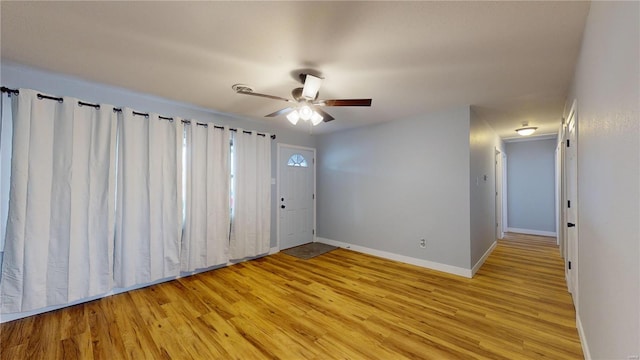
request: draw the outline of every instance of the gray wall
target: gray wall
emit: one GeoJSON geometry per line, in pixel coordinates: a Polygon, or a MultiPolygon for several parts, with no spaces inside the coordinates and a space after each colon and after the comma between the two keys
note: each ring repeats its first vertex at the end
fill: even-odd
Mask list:
{"type": "MultiPolygon", "coordinates": [[[[283,143],[302,146],[315,147],[315,137],[303,131],[295,131],[289,128],[289,122],[283,119],[275,126],[271,123],[257,121],[216,112],[210,109],[200,108],[190,104],[181,103],[116,87],[85,81],[81,79],[14,64],[3,62],[0,66],[2,85],[11,88],[29,88],[59,96],[72,96],[90,102],[111,104],[117,106],[126,106],[142,112],[153,112],[168,116],[176,116],[188,119],[193,119],[203,122],[211,122],[232,127],[241,127],[248,130],[262,131],[276,134],[276,139],[272,143],[272,178],[276,178],[277,143],[283,143]]],[[[276,185],[272,185],[271,247],[277,246],[276,229],[276,203],[277,190],[276,185]]]]}
{"type": "Polygon", "coordinates": [[[592,2],[571,92],[566,108],[568,112],[573,99],[577,99],[578,128],[578,296],[577,314],[584,331],[584,338],[593,359],[625,359],[640,355],[640,132],[640,2],[592,2]]]}
{"type": "Polygon", "coordinates": [[[535,140],[506,143],[507,165],[507,177],[508,227],[512,228],[541,231],[555,233],[555,151],[557,142],[555,138],[545,140],[535,140]]]}
{"type": "Polygon", "coordinates": [[[502,142],[490,126],[483,120],[476,118],[472,111],[471,115],[469,145],[470,155],[470,247],[471,254],[470,266],[473,267],[496,240],[495,187],[495,149],[503,150],[502,142]]]}
{"type": "Polygon", "coordinates": [[[317,211],[318,236],[374,249],[469,269],[469,127],[470,107],[461,107],[428,115],[319,136],[318,141],[318,194],[317,211]],[[426,249],[419,248],[417,241],[422,238],[428,239],[426,249]]]}

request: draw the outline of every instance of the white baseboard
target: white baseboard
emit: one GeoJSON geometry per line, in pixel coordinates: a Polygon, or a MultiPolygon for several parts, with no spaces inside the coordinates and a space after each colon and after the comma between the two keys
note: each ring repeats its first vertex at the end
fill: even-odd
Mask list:
{"type": "Polygon", "coordinates": [[[474,266],[473,265],[472,272],[472,276],[474,276],[484,263],[493,251],[497,245],[497,241],[494,241],[492,244],[474,266]]]}
{"type": "Polygon", "coordinates": [[[280,250],[278,246],[274,246],[276,247],[271,247],[269,252],[268,255],[272,255],[279,252],[280,250]]]}
{"type": "Polygon", "coordinates": [[[555,232],[526,229],[516,228],[510,228],[510,227],[505,230],[508,232],[519,233],[521,234],[534,235],[552,237],[556,237],[557,233],[555,232]]]}
{"type": "Polygon", "coordinates": [[[401,262],[426,268],[469,278],[472,278],[472,270],[441,263],[411,257],[361,246],[338,241],[319,237],[317,237],[315,241],[319,242],[371,255],[387,259],[401,262]]]}
{"type": "Polygon", "coordinates": [[[590,360],[592,359],[587,342],[583,327],[578,313],[576,309],[576,325],[582,348],[585,358],[585,360],[590,360]]]}

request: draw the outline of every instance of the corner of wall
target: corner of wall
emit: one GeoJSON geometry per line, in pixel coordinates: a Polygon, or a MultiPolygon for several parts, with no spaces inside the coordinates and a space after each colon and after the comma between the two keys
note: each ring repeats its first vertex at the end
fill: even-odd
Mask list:
{"type": "Polygon", "coordinates": [[[469,183],[470,245],[469,267],[477,267],[482,264],[485,258],[496,242],[495,222],[496,201],[495,194],[495,149],[502,146],[500,139],[486,121],[475,115],[472,107],[469,129],[469,183]]]}
{"type": "Polygon", "coordinates": [[[497,241],[494,241],[493,243],[476,263],[473,267],[471,271],[472,277],[475,276],[475,275],[487,259],[495,249],[497,245],[497,241]]]}

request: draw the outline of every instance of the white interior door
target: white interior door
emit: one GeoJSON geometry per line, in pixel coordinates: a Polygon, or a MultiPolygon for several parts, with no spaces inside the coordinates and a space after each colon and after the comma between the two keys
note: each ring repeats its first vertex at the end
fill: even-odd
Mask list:
{"type": "Polygon", "coordinates": [[[576,129],[577,123],[575,102],[567,121],[566,138],[565,142],[566,149],[565,153],[566,159],[565,163],[566,183],[566,196],[567,202],[564,206],[566,211],[566,224],[564,224],[567,243],[566,254],[566,274],[568,289],[572,293],[575,307],[577,307],[578,275],[578,231],[577,222],[578,218],[577,209],[578,202],[577,193],[577,138],[576,129]]]}
{"type": "Polygon", "coordinates": [[[279,176],[278,206],[279,216],[279,249],[285,249],[312,242],[314,237],[315,201],[315,149],[296,147],[280,144],[278,156],[279,176]]]}

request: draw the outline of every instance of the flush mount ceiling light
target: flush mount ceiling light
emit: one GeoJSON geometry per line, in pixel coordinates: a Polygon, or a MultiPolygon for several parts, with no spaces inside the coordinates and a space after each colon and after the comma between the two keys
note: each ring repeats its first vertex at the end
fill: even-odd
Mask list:
{"type": "Polygon", "coordinates": [[[335,119],[321,108],[326,107],[341,107],[348,106],[367,107],[371,106],[372,99],[342,99],[318,100],[319,91],[323,78],[306,73],[300,73],[299,77],[304,87],[299,87],[292,90],[292,100],[278,96],[254,92],[254,89],[248,85],[242,84],[236,84],[231,87],[236,93],[282,101],[289,103],[289,107],[277,111],[265,116],[270,117],[285,115],[291,124],[295,125],[301,120],[310,122],[314,127],[323,122],[328,122],[335,119]]]}
{"type": "Polygon", "coordinates": [[[519,135],[524,136],[528,136],[533,134],[537,129],[537,127],[530,126],[529,127],[527,122],[524,122],[522,126],[524,127],[520,128],[519,128],[515,130],[519,135]]]}

